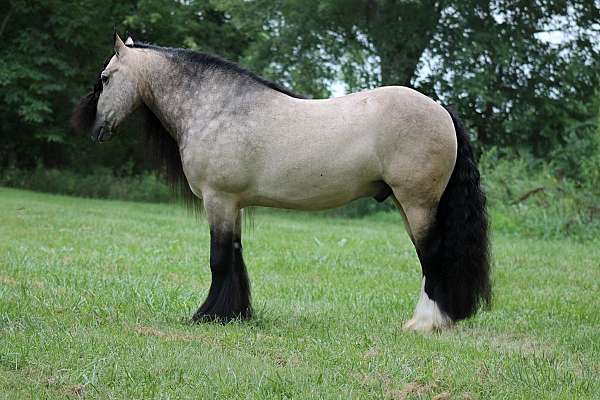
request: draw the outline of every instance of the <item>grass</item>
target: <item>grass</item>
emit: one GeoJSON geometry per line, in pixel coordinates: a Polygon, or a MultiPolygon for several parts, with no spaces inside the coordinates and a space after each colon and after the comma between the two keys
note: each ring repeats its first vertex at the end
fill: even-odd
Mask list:
{"type": "Polygon", "coordinates": [[[523,239],[516,235],[496,233],[492,241],[495,264],[495,307],[445,333],[426,336],[401,331],[402,323],[410,317],[420,288],[418,261],[397,215],[380,214],[364,219],[335,219],[301,213],[258,213],[253,228],[244,234],[245,253],[253,288],[256,319],[243,323],[190,325],[186,321],[203,299],[209,285],[207,223],[196,221],[177,206],[73,198],[0,188],[0,399],[41,398],[129,398],[160,399],[203,398],[320,399],[324,398],[455,399],[569,399],[600,398],[600,243],[523,239]]]}

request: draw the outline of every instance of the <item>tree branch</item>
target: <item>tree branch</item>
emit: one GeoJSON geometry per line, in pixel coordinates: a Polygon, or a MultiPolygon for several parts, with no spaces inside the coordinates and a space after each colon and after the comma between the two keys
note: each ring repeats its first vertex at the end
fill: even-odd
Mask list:
{"type": "Polygon", "coordinates": [[[546,191],[544,187],[538,187],[536,188],[531,190],[527,192],[521,196],[515,201],[514,200],[513,204],[518,204],[524,201],[531,196],[538,193],[546,191]]]}
{"type": "Polygon", "coordinates": [[[14,4],[11,0],[10,2],[10,7],[7,13],[3,19],[1,24],[0,27],[0,37],[1,37],[7,25],[10,18],[13,15],[15,8],[14,4]]]}

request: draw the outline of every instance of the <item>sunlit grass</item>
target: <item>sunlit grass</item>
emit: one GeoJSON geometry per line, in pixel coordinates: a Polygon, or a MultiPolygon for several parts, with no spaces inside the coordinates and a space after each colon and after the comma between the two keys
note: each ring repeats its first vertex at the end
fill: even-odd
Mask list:
{"type": "Polygon", "coordinates": [[[195,220],[178,206],[77,199],[0,188],[0,398],[62,398],[66,396],[94,398],[343,398],[477,398],[484,399],[597,398],[600,387],[600,242],[544,241],[497,233],[493,239],[495,294],[495,307],[443,334],[424,336],[401,331],[402,324],[411,314],[419,292],[420,274],[417,259],[397,215],[381,215],[355,220],[325,218],[305,213],[258,213],[252,230],[245,231],[244,248],[252,284],[256,319],[246,323],[190,325],[187,321],[209,289],[207,222],[195,220]]]}

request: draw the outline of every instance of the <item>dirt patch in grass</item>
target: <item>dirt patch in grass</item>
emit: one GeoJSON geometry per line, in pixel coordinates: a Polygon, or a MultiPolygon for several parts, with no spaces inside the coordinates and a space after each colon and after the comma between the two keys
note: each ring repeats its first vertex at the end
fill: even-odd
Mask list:
{"type": "Polygon", "coordinates": [[[13,278],[9,276],[4,275],[0,275],[0,284],[12,285],[11,286],[18,284],[17,283],[17,281],[13,278]]]}
{"type": "MultiPolygon", "coordinates": [[[[15,286],[16,285],[20,283],[16,279],[6,275],[0,275],[0,284],[3,284],[11,286],[15,286]]],[[[34,280],[29,282],[31,286],[33,286],[39,289],[44,288],[44,282],[39,280],[34,280]]]]}
{"type": "MultiPolygon", "coordinates": [[[[381,385],[385,394],[385,398],[395,400],[405,400],[412,397],[426,396],[431,397],[439,386],[436,382],[425,383],[418,380],[413,381],[406,384],[400,388],[393,388],[393,379],[388,374],[374,372],[376,373],[364,373],[358,374],[354,377],[364,386],[381,385]]],[[[448,392],[443,392],[433,397],[439,400],[445,400],[450,398],[448,392]]]]}
{"type": "Polygon", "coordinates": [[[516,352],[522,354],[545,354],[553,352],[550,346],[537,340],[525,335],[506,333],[490,337],[490,346],[503,352],[516,352]]]}
{"type": "MultiPolygon", "coordinates": [[[[404,400],[411,396],[419,396],[429,394],[439,386],[435,383],[423,383],[418,381],[414,381],[407,384],[403,387],[399,389],[390,390],[386,392],[387,396],[388,397],[394,400],[404,400]]],[[[441,394],[435,397],[438,400],[443,400],[447,398],[442,397],[438,399],[437,397],[441,395],[441,394]]]]}
{"type": "Polygon", "coordinates": [[[485,329],[474,329],[470,329],[457,332],[460,336],[467,336],[473,339],[477,346],[489,346],[490,349],[503,353],[517,353],[527,355],[538,354],[552,354],[555,348],[552,344],[538,340],[532,337],[522,333],[510,332],[495,332],[485,329]]]}
{"type": "Polygon", "coordinates": [[[288,367],[293,368],[298,366],[301,364],[301,360],[296,356],[286,357],[282,355],[275,355],[273,358],[273,362],[277,367],[284,368],[288,367]]]}
{"type": "Polygon", "coordinates": [[[65,392],[68,396],[72,397],[83,398],[85,394],[85,385],[81,384],[77,384],[73,385],[70,385],[65,388],[65,392]]]}
{"type": "Polygon", "coordinates": [[[195,335],[191,335],[182,333],[165,331],[149,326],[137,325],[132,328],[134,332],[140,336],[150,336],[173,342],[197,342],[213,346],[220,346],[223,344],[211,337],[207,337],[195,335]]]}
{"type": "Polygon", "coordinates": [[[375,347],[371,347],[365,352],[363,356],[368,359],[375,358],[378,354],[379,356],[380,351],[379,349],[375,347]]]}

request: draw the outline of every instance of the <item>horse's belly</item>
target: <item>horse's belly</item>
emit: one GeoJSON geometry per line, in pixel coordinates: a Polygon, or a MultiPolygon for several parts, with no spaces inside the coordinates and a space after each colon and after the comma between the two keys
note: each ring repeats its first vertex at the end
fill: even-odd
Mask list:
{"type": "Polygon", "coordinates": [[[350,129],[315,126],[304,130],[297,127],[291,127],[286,135],[275,135],[264,153],[257,159],[254,180],[248,196],[253,205],[312,210],[331,208],[340,206],[360,197],[372,196],[377,193],[381,179],[381,167],[374,151],[373,136],[356,126],[350,129]]]}
{"type": "Polygon", "coordinates": [[[245,206],[261,206],[310,210],[317,210],[338,207],[358,198],[374,196],[381,191],[383,182],[377,179],[365,169],[347,170],[314,166],[306,166],[301,170],[292,169],[279,171],[268,174],[257,180],[255,185],[248,189],[242,199],[245,206]]]}
{"type": "Polygon", "coordinates": [[[264,190],[252,195],[243,197],[243,206],[258,206],[282,208],[306,210],[320,210],[338,207],[348,203],[357,198],[375,196],[380,190],[381,182],[374,182],[362,187],[350,188],[330,188],[324,189],[307,187],[306,190],[299,191],[294,188],[287,188],[283,187],[278,190],[269,191],[264,190]]]}

